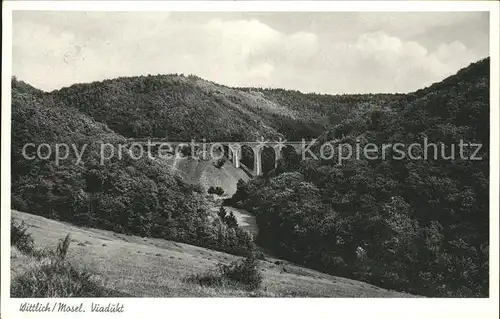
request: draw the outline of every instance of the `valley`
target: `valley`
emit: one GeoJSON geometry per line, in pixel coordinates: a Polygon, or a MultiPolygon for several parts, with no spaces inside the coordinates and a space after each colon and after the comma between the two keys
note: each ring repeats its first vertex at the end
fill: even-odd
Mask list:
{"type": "MultiPolygon", "coordinates": [[[[195,77],[176,74],[126,77],[75,85],[47,93],[17,79],[12,78],[12,117],[11,190],[12,216],[26,222],[37,246],[53,247],[69,232],[73,237],[68,259],[74,264],[88,267],[105,280],[107,288],[132,296],[236,296],[381,297],[418,295],[433,297],[483,297],[488,294],[489,280],[489,58],[472,64],[440,82],[408,94],[308,94],[284,89],[232,88],[195,77]],[[293,152],[283,155],[275,168],[272,151],[262,156],[263,175],[252,177],[229,161],[197,160],[188,157],[160,160],[134,156],[134,152],[126,152],[123,158],[112,157],[102,166],[99,146],[103,143],[115,144],[133,139],[153,138],[174,141],[236,141],[317,139],[321,144],[334,140],[353,146],[358,136],[364,136],[365,144],[402,143],[409,145],[426,137],[430,142],[454,144],[461,142],[482,144],[481,161],[439,159],[432,161],[350,158],[340,165],[330,158],[303,160],[293,152]],[[245,260],[249,258],[252,273],[263,276],[262,286],[253,290],[236,289],[220,278],[210,278],[212,286],[186,282],[185,278],[203,274],[221,263],[245,260]],[[54,145],[64,143],[87,149],[76,165],[74,153],[59,164],[51,157],[27,157],[24,152],[26,143],[54,145]],[[260,248],[267,253],[257,264],[250,257],[260,248]],[[222,205],[232,218],[217,215],[222,205]]],[[[24,275],[27,268],[41,263],[13,247],[11,271],[13,277],[24,275]]],[[[242,164],[252,168],[251,150],[243,153],[242,164]]]]}

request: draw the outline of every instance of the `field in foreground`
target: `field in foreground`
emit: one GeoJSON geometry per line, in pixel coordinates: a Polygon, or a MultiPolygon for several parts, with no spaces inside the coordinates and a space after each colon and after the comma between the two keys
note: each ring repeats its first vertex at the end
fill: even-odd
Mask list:
{"type": "MultiPolygon", "coordinates": [[[[272,258],[259,262],[264,279],[263,288],[255,292],[218,287],[205,287],[185,282],[185,278],[191,275],[204,273],[213,268],[219,263],[227,264],[239,257],[207,249],[160,239],[144,238],[119,234],[109,231],[83,228],[33,215],[12,210],[12,217],[24,221],[29,227],[28,232],[32,234],[38,247],[55,247],[60,239],[70,232],[72,240],[68,255],[69,260],[77,267],[84,267],[97,273],[105,280],[106,288],[133,297],[243,297],[248,296],[271,297],[413,297],[409,295],[390,291],[361,282],[328,275],[305,268],[296,266],[285,261],[272,258]]],[[[30,258],[14,248],[11,253],[11,273],[13,278],[22,273],[30,263],[30,258]]]]}

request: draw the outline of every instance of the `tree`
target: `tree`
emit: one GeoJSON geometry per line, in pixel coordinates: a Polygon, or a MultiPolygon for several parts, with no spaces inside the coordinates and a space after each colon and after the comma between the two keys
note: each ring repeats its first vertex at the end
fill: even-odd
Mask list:
{"type": "Polygon", "coordinates": [[[219,186],[215,187],[212,186],[207,190],[208,194],[215,194],[221,196],[224,194],[224,190],[220,187],[219,186]]]}
{"type": "Polygon", "coordinates": [[[226,159],[225,158],[221,158],[217,160],[215,164],[214,162],[214,166],[219,169],[223,167],[226,161],[226,159]]]}
{"type": "Polygon", "coordinates": [[[218,212],[218,214],[219,218],[223,221],[225,221],[227,213],[226,209],[222,206],[221,206],[218,212]]]}
{"type": "Polygon", "coordinates": [[[227,216],[226,216],[224,220],[228,227],[231,228],[237,228],[238,226],[237,220],[233,212],[229,212],[231,213],[227,216]]]}
{"type": "Polygon", "coordinates": [[[244,180],[240,179],[239,179],[237,183],[236,190],[231,199],[231,203],[232,201],[235,205],[238,201],[245,200],[248,196],[247,184],[246,184],[244,180]]]}

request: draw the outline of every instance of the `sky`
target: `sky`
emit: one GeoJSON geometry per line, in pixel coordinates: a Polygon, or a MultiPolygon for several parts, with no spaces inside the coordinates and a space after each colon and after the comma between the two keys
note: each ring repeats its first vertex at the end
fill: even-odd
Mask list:
{"type": "Polygon", "coordinates": [[[257,13],[249,12],[75,12],[13,11],[12,66],[13,75],[42,90],[49,91],[77,83],[84,83],[123,76],[153,75],[174,73],[193,74],[214,82],[230,86],[248,86],[282,88],[310,92],[334,94],[352,93],[409,92],[422,88],[456,73],[460,69],[489,55],[489,14],[480,12],[359,12],[298,12],[294,13],[280,12],[257,13]]]}

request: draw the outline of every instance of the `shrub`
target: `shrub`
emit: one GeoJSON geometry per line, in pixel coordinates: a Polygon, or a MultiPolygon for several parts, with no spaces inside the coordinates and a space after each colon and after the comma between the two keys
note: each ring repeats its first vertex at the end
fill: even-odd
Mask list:
{"type": "Polygon", "coordinates": [[[56,255],[58,259],[62,260],[66,257],[69,247],[71,241],[70,234],[66,234],[68,235],[64,239],[60,239],[56,251],[56,255]]]}
{"type": "Polygon", "coordinates": [[[262,282],[262,275],[258,268],[258,261],[253,254],[244,259],[242,262],[234,262],[229,265],[221,265],[221,270],[222,276],[227,278],[230,280],[241,284],[252,290],[259,288],[262,282]]]}
{"type": "Polygon", "coordinates": [[[40,260],[44,258],[54,258],[56,257],[56,253],[53,249],[46,247],[42,248],[35,248],[30,255],[39,260],[40,260]]]}
{"type": "Polygon", "coordinates": [[[221,206],[217,214],[222,222],[223,222],[230,228],[234,228],[238,227],[238,224],[235,216],[233,212],[229,212],[231,213],[228,215],[226,209],[222,206],[221,206]]]}
{"type": "Polygon", "coordinates": [[[32,236],[27,232],[28,226],[22,221],[17,220],[14,217],[11,221],[11,245],[16,247],[22,252],[26,254],[32,254],[34,250],[34,241],[32,236]]]}
{"type": "Polygon", "coordinates": [[[228,265],[219,264],[215,270],[203,275],[196,275],[188,278],[188,281],[195,282],[201,285],[208,286],[232,286],[238,288],[243,288],[247,290],[255,290],[261,287],[263,277],[258,268],[258,260],[252,252],[249,256],[242,260],[233,262],[228,265]]]}
{"type": "Polygon", "coordinates": [[[224,194],[224,190],[220,187],[216,186],[218,187],[209,187],[208,192],[210,194],[215,194],[221,196],[224,194]]]}
{"type": "MultiPolygon", "coordinates": [[[[111,291],[104,288],[100,281],[96,280],[91,272],[86,270],[79,270],[72,266],[66,259],[71,239],[69,233],[65,238],[60,240],[58,245],[55,251],[46,249],[40,250],[34,249],[32,239],[31,244],[30,254],[33,258],[27,271],[14,278],[11,284],[11,297],[30,298],[34,298],[49,297],[53,298],[76,297],[102,297],[110,295],[111,291]]],[[[27,235],[25,229],[21,234],[27,235]]]]}
{"type": "Polygon", "coordinates": [[[239,179],[237,183],[237,189],[236,191],[228,202],[229,205],[229,203],[233,205],[238,206],[238,202],[244,200],[246,200],[248,196],[248,187],[246,183],[246,182],[241,179],[239,179]]]}
{"type": "Polygon", "coordinates": [[[222,206],[221,206],[218,212],[218,215],[221,220],[224,221],[227,215],[227,213],[226,209],[222,206]]]}
{"type": "Polygon", "coordinates": [[[92,273],[75,269],[69,262],[56,258],[44,258],[39,261],[36,261],[30,269],[13,279],[11,286],[11,297],[26,298],[36,298],[49,297],[53,298],[76,297],[103,297],[105,290],[99,281],[93,279],[92,273]]]}
{"type": "Polygon", "coordinates": [[[15,194],[12,194],[11,197],[11,208],[14,209],[25,212],[29,211],[29,206],[24,199],[23,199],[19,196],[15,194]]]}
{"type": "Polygon", "coordinates": [[[238,227],[238,224],[235,216],[232,211],[229,215],[225,217],[224,221],[227,225],[230,228],[234,228],[238,227]]]}

